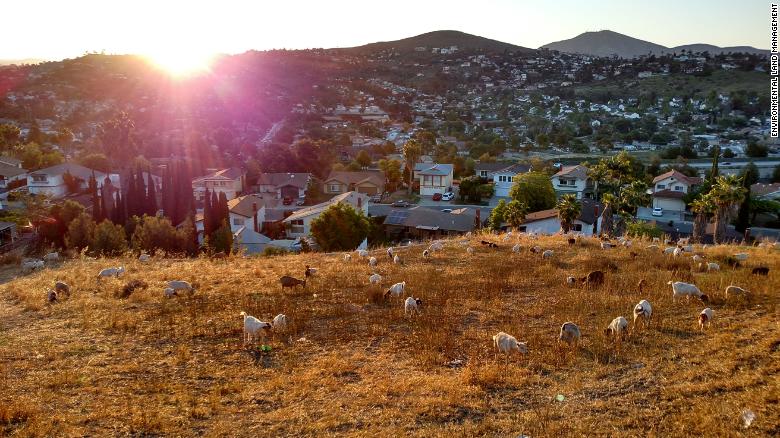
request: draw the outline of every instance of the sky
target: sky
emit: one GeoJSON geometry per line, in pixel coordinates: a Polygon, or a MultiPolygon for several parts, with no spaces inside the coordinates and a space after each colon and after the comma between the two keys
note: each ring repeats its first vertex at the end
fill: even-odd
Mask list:
{"type": "Polygon", "coordinates": [[[696,43],[707,43],[722,46],[747,45],[768,49],[770,32],[769,2],[757,0],[658,0],[650,1],[612,0],[590,1],[562,0],[551,1],[501,0],[397,0],[384,2],[360,0],[213,0],[11,0],[3,2],[3,18],[0,31],[0,59],[59,59],[76,57],[88,52],[131,53],[161,57],[177,51],[191,56],[215,53],[240,53],[250,49],[261,50],[277,48],[349,47],[373,42],[399,39],[435,30],[458,30],[530,48],[573,37],[585,31],[610,30],[666,46],[696,43]]]}

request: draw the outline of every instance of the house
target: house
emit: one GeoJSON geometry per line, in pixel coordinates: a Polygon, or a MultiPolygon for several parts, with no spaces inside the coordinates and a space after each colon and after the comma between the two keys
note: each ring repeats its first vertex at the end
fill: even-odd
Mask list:
{"type": "MultiPolygon", "coordinates": [[[[0,160],[0,189],[7,189],[12,182],[17,181],[24,181],[26,184],[27,176],[27,171],[21,167],[8,164],[0,160]]],[[[23,183],[19,183],[20,185],[24,185],[23,183]]],[[[12,187],[14,186],[12,183],[12,187]]]]}
{"type": "Polygon", "coordinates": [[[652,196],[654,208],[661,208],[665,210],[680,212],[686,211],[686,204],[683,199],[685,195],[691,191],[694,187],[702,182],[701,178],[687,176],[676,170],[672,170],[658,176],[653,179],[653,192],[652,196]]]}
{"type": "Polygon", "coordinates": [[[474,169],[476,176],[490,180],[493,179],[494,172],[504,169],[510,165],[503,162],[480,162],[475,164],[474,169]]]}
{"type": "MultiPolygon", "coordinates": [[[[517,231],[543,234],[555,234],[561,232],[561,226],[557,209],[550,209],[527,214],[525,220],[517,231]]],[[[579,217],[573,221],[571,231],[577,233],[588,236],[594,235],[593,230],[595,223],[597,226],[596,235],[601,228],[601,219],[599,215],[602,210],[602,205],[586,198],[580,201],[581,205],[581,212],[579,217]]]]}
{"type": "Polygon", "coordinates": [[[238,232],[242,227],[247,227],[258,233],[262,230],[262,226],[265,221],[265,206],[266,202],[260,197],[256,195],[246,195],[232,199],[228,201],[229,218],[230,222],[231,230],[234,233],[238,232]]]}
{"type": "Polygon", "coordinates": [[[379,194],[383,193],[385,189],[386,178],[383,172],[378,170],[365,170],[356,172],[338,171],[334,171],[323,181],[323,193],[330,195],[334,195],[341,194],[353,191],[370,195],[379,194]]]}
{"type": "Polygon", "coordinates": [[[4,164],[10,166],[16,167],[20,169],[22,168],[22,161],[15,158],[3,155],[0,155],[0,164],[4,164]]]}
{"type": "Polygon", "coordinates": [[[233,241],[233,247],[235,252],[243,252],[248,255],[255,254],[262,254],[267,246],[272,242],[272,239],[258,232],[249,226],[242,226],[234,232],[233,241]]]}
{"type": "Polygon", "coordinates": [[[520,174],[529,172],[531,168],[527,165],[519,164],[513,164],[492,172],[492,176],[495,192],[495,196],[504,197],[508,197],[509,193],[514,181],[514,177],[520,174]]]}
{"type": "Polygon", "coordinates": [[[588,176],[588,167],[581,165],[564,166],[555,174],[551,178],[552,184],[557,196],[559,197],[566,194],[575,194],[578,199],[589,199],[593,197],[593,182],[588,176]]]}
{"type": "Polygon", "coordinates": [[[262,173],[257,179],[255,183],[252,187],[253,191],[264,197],[271,195],[277,199],[289,198],[294,199],[305,198],[306,190],[312,178],[310,173],[262,173]]]}
{"type": "Polygon", "coordinates": [[[330,206],[341,203],[346,203],[353,206],[357,210],[362,211],[364,215],[368,216],[369,195],[355,191],[351,191],[336,196],[325,202],[297,210],[291,215],[282,220],[289,228],[287,232],[288,237],[296,238],[310,235],[310,230],[311,222],[330,206]]]}
{"type": "Polygon", "coordinates": [[[79,189],[83,190],[87,188],[90,177],[94,175],[96,180],[98,189],[102,189],[107,176],[112,186],[117,189],[121,188],[120,175],[115,173],[108,174],[87,168],[78,164],[70,163],[63,163],[51,167],[29,172],[27,176],[27,185],[30,194],[45,194],[57,198],[64,197],[68,192],[64,179],[64,175],[68,173],[78,180],[79,189]]]}
{"type": "Polygon", "coordinates": [[[244,191],[245,187],[245,172],[237,168],[229,168],[216,171],[204,176],[192,179],[192,185],[194,197],[198,201],[202,200],[207,189],[211,192],[216,192],[217,194],[224,193],[228,200],[234,199],[244,191]]]}
{"type": "Polygon", "coordinates": [[[476,209],[463,208],[449,212],[418,206],[410,208],[393,208],[388,212],[383,223],[387,237],[393,240],[401,240],[407,238],[418,240],[435,239],[443,236],[463,234],[475,229],[477,222],[476,209]]]}
{"type": "Polygon", "coordinates": [[[767,184],[763,183],[757,183],[750,186],[751,196],[761,199],[772,200],[780,200],[780,183],[767,184]]]}
{"type": "Polygon", "coordinates": [[[17,226],[15,223],[11,222],[0,221],[0,245],[5,245],[14,242],[18,238],[17,231],[17,226]]]}
{"type": "Polygon", "coordinates": [[[450,190],[453,184],[453,174],[454,168],[452,164],[426,163],[416,163],[414,169],[414,179],[418,181],[420,194],[423,196],[431,196],[436,193],[444,193],[450,190]]]}

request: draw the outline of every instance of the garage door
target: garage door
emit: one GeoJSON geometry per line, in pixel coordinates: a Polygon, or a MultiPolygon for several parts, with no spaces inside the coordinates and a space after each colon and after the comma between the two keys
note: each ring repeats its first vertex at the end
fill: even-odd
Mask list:
{"type": "Polygon", "coordinates": [[[294,199],[298,197],[298,188],[293,186],[285,186],[281,188],[281,194],[282,198],[290,198],[294,199]]]}
{"type": "Polygon", "coordinates": [[[358,192],[363,193],[369,195],[373,195],[377,193],[377,188],[372,186],[362,186],[358,188],[358,192]]]}

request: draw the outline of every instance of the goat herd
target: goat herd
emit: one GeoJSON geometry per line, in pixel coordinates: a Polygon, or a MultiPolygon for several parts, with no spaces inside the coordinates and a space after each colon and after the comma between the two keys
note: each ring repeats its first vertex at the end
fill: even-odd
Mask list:
{"type": "MultiPolygon", "coordinates": [[[[240,315],[243,319],[243,341],[245,346],[261,339],[266,340],[269,333],[284,332],[288,326],[288,318],[283,314],[279,314],[270,322],[265,322],[242,311],[240,315]]],[[[496,351],[505,355],[506,361],[511,353],[527,354],[528,350],[526,343],[520,342],[513,336],[504,332],[500,332],[492,337],[496,351]]],[[[693,284],[677,281],[668,281],[672,288],[673,299],[695,297],[705,304],[710,299],[693,284]]],[[[580,328],[573,322],[568,321],[561,325],[558,342],[576,349],[581,337],[580,328]]],[[[633,307],[633,322],[634,330],[639,323],[646,328],[650,323],[653,315],[653,306],[644,298],[633,307]]],[[[172,298],[183,292],[193,295],[197,286],[181,280],[168,281],[162,295],[166,298],[172,298]]],[[[624,316],[616,316],[603,331],[617,340],[623,338],[628,333],[629,323],[624,316]]],[[[601,285],[605,279],[605,272],[596,270],[579,279],[569,275],[564,281],[569,285],[581,283],[588,287],[601,285]]],[[[300,285],[305,288],[307,280],[316,274],[317,269],[305,265],[304,280],[285,275],[278,280],[283,290],[300,285]]],[[[47,302],[53,303],[64,297],[70,297],[70,287],[62,281],[57,281],[52,289],[46,292],[47,302]]],[[[663,250],[664,254],[679,258],[687,253],[693,253],[693,245],[681,240],[663,250]]],[[[403,302],[404,314],[408,316],[420,313],[423,302],[420,298],[409,296],[403,302]]],[[[383,294],[384,299],[403,298],[407,282],[403,281],[390,286],[383,294]]],[[[718,271],[721,267],[715,262],[704,263],[704,255],[695,253],[690,259],[700,270],[718,271]]],[[[700,330],[710,327],[715,312],[708,306],[697,315],[700,330]]],[[[122,266],[102,269],[97,276],[97,281],[109,277],[119,277],[126,271],[122,266]]],[[[136,289],[148,287],[142,280],[132,280],[125,285],[119,297],[126,298],[136,289]]],[[[730,285],[725,290],[726,298],[747,297],[750,292],[738,286],[730,285]]],[[[615,243],[603,238],[599,246],[604,250],[620,245],[629,248],[633,245],[631,240],[620,238],[615,243]]],[[[444,251],[444,241],[435,241],[421,253],[427,261],[435,252],[444,251]]],[[[372,272],[379,261],[366,250],[356,250],[356,256],[367,260],[372,272]]],[[[552,259],[556,253],[550,249],[545,250],[537,245],[530,248],[530,252],[541,254],[543,259],[552,259]]],[[[391,246],[385,252],[393,264],[402,265],[403,261],[391,246]]],[[[748,259],[748,253],[738,253],[728,258],[733,266],[748,259]]],[[[22,267],[25,271],[39,268],[43,260],[25,261],[22,267]]],[[[468,237],[458,243],[466,248],[466,252],[472,256],[475,252],[468,237]]],[[[754,275],[768,275],[770,269],[761,265],[751,270],[754,275]]],[[[369,284],[381,284],[383,277],[374,271],[369,277],[369,284]]],[[[491,248],[497,248],[499,244],[481,239],[481,245],[491,248]]],[[[660,251],[658,238],[652,244],[647,246],[648,250],[660,251]]],[[[59,258],[57,252],[45,255],[44,260],[53,261],[59,258]]],[[[522,252],[522,246],[518,243],[511,247],[514,253],[522,252]]],[[[507,243],[512,237],[511,231],[503,236],[502,242],[507,243]]],[[[149,262],[150,256],[142,253],[138,261],[149,262]]],[[[568,244],[573,245],[578,242],[579,237],[569,237],[568,244]]],[[[349,263],[352,259],[352,254],[343,254],[343,260],[349,263]]],[[[537,238],[533,233],[521,233],[516,236],[523,235],[531,239],[537,238]]],[[[641,294],[644,280],[640,280],[638,287],[641,294]]],[[[776,248],[780,247],[779,243],[761,245],[772,245],[776,248]]],[[[637,257],[636,253],[632,251],[630,256],[637,257]]]]}

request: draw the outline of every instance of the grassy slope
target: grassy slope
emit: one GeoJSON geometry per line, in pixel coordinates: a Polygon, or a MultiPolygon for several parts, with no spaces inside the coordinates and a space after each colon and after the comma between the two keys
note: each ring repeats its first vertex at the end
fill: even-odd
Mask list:
{"type": "Polygon", "coordinates": [[[678,74],[666,76],[656,76],[651,78],[622,81],[614,81],[604,84],[596,84],[577,86],[575,92],[580,97],[588,97],[595,93],[601,94],[609,90],[616,96],[623,96],[627,93],[631,96],[638,96],[654,91],[660,96],[671,97],[677,97],[690,94],[700,97],[707,97],[711,89],[722,94],[742,90],[749,92],[765,93],[769,83],[768,74],[759,72],[727,71],[719,70],[706,77],[697,77],[692,75],[678,74]]]}
{"type": "MultiPolygon", "coordinates": [[[[372,304],[371,296],[380,289],[366,285],[370,270],[363,261],[343,262],[340,256],[319,254],[225,261],[156,259],[146,267],[132,259],[69,261],[60,267],[17,279],[0,288],[0,435],[108,435],[132,433],[183,435],[358,435],[387,436],[413,433],[425,436],[519,435],[741,435],[741,410],[749,408],[758,416],[745,435],[764,436],[780,433],[778,303],[780,252],[751,248],[750,267],[762,261],[773,269],[769,277],[754,277],[746,268],[710,273],[690,272],[690,262],[644,251],[633,261],[625,247],[602,252],[593,239],[569,249],[560,238],[540,238],[537,244],[557,250],[551,262],[529,253],[512,254],[509,242],[492,251],[474,242],[478,254],[470,256],[453,240],[429,262],[422,261],[420,247],[401,250],[405,266],[389,265],[383,251],[378,256],[385,286],[406,279],[409,292],[426,300],[421,318],[405,319],[399,303],[389,306],[372,304]],[[272,341],[274,350],[256,366],[241,346],[241,309],[264,319],[283,311],[292,320],[291,335],[272,341]],[[618,314],[630,317],[632,306],[645,297],[655,306],[655,326],[615,347],[601,332],[618,314]],[[711,331],[700,334],[695,320],[703,305],[695,301],[673,304],[667,280],[692,280],[714,298],[715,321],[711,331]],[[112,297],[123,281],[109,280],[97,288],[94,276],[100,268],[120,263],[128,268],[125,279],[144,278],[152,287],[123,301],[112,297]],[[529,343],[530,355],[507,366],[493,356],[491,336],[501,329],[529,343]],[[564,286],[563,277],[605,267],[616,263],[619,272],[608,273],[606,285],[592,291],[564,286]],[[284,274],[300,274],[305,263],[321,268],[317,278],[304,289],[282,294],[275,279],[284,274]],[[579,324],[585,336],[577,354],[560,350],[555,342],[560,324],[569,319],[579,324]],[[166,279],[183,278],[202,285],[194,297],[163,300],[161,290],[166,279]],[[44,291],[56,279],[66,280],[75,289],[71,300],[51,306],[44,304],[44,291]],[[722,291],[732,282],[755,292],[750,303],[724,303],[722,291]],[[454,359],[465,360],[465,367],[451,369],[443,364],[454,359]],[[645,294],[635,289],[639,278],[648,281],[645,294]],[[558,393],[566,396],[563,402],[552,401],[558,393]]],[[[734,246],[706,250],[711,259],[742,250],[734,246]]]]}

